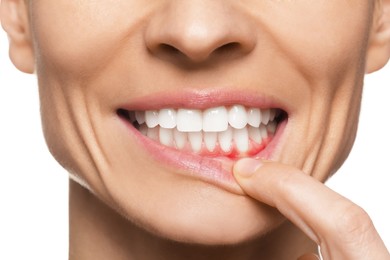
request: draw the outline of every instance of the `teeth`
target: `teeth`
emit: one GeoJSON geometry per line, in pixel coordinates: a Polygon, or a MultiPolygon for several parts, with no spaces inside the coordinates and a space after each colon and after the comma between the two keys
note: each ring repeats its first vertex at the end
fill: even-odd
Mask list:
{"type": "Polygon", "coordinates": [[[173,109],[161,109],[158,113],[158,121],[160,126],[164,128],[172,129],[176,127],[176,111],[173,109]]]}
{"type": "Polygon", "coordinates": [[[220,147],[224,152],[229,152],[231,149],[232,140],[233,136],[233,131],[231,127],[227,127],[229,128],[225,131],[218,133],[218,139],[220,147]]]}
{"type": "Polygon", "coordinates": [[[135,114],[135,118],[139,125],[141,125],[141,124],[145,123],[145,112],[143,111],[136,111],[135,114]]]}
{"type": "Polygon", "coordinates": [[[159,136],[160,143],[167,146],[173,146],[173,131],[172,129],[168,129],[166,128],[160,127],[159,136]]]}
{"type": "Polygon", "coordinates": [[[256,108],[250,108],[248,111],[248,124],[254,127],[259,127],[259,126],[261,122],[261,114],[260,109],[256,108]]]}
{"type": "Polygon", "coordinates": [[[176,146],[179,149],[183,149],[185,146],[187,142],[187,133],[181,132],[179,131],[175,128],[173,131],[174,138],[176,146]]]}
{"type": "Polygon", "coordinates": [[[275,111],[275,117],[277,117],[283,112],[280,110],[274,109],[275,111]]]}
{"type": "Polygon", "coordinates": [[[276,132],[277,125],[276,122],[270,122],[267,126],[268,131],[273,134],[276,132]]]}
{"type": "Polygon", "coordinates": [[[262,124],[267,125],[270,119],[270,109],[267,109],[262,111],[262,116],[261,120],[262,124]]]}
{"type": "Polygon", "coordinates": [[[247,109],[241,105],[234,105],[227,108],[224,106],[210,108],[203,111],[196,109],[180,109],[166,108],[158,110],[138,111],[128,112],[128,120],[133,123],[137,120],[138,124],[135,124],[141,133],[153,140],[157,141],[166,146],[175,147],[180,150],[189,148],[196,152],[200,152],[202,147],[210,152],[219,151],[226,153],[230,153],[234,149],[243,154],[248,152],[251,142],[260,144],[270,136],[275,134],[277,127],[276,119],[282,111],[275,109],[261,109],[253,107],[247,109]]]}
{"type": "Polygon", "coordinates": [[[148,137],[153,140],[157,141],[159,137],[159,127],[154,127],[156,128],[148,128],[147,137],[148,137]]]}
{"type": "Polygon", "coordinates": [[[228,114],[227,109],[223,106],[219,107],[213,108],[208,109],[203,112],[203,131],[210,132],[218,132],[225,131],[228,127],[228,114]]]}
{"type": "Polygon", "coordinates": [[[252,127],[250,126],[248,130],[249,136],[249,138],[255,142],[255,143],[259,143],[259,145],[262,141],[261,132],[260,134],[260,129],[256,127],[252,127]]]}
{"type": "Polygon", "coordinates": [[[146,122],[147,126],[152,128],[158,125],[165,128],[172,129],[177,127],[179,131],[186,132],[193,132],[202,130],[206,132],[221,132],[226,130],[229,124],[232,128],[241,129],[248,124],[254,127],[258,127],[262,124],[266,125],[270,122],[274,121],[280,112],[278,109],[266,109],[262,110],[258,108],[251,108],[247,109],[241,105],[235,105],[228,109],[224,106],[221,106],[207,109],[203,111],[192,109],[167,109],[144,111],[129,112],[129,119],[131,123],[137,121],[139,125],[141,125],[146,122]]]}
{"type": "Polygon", "coordinates": [[[139,127],[139,131],[144,135],[148,135],[147,134],[149,128],[144,124],[143,124],[139,127]]]}
{"type": "Polygon", "coordinates": [[[265,125],[260,125],[260,128],[259,128],[262,139],[264,139],[268,137],[268,135],[267,130],[265,125]]]}
{"type": "Polygon", "coordinates": [[[145,112],[145,121],[148,127],[151,128],[155,127],[159,124],[158,117],[158,111],[152,110],[145,112]]]}
{"type": "Polygon", "coordinates": [[[202,129],[202,112],[199,110],[183,109],[179,109],[177,113],[177,129],[182,132],[194,132],[201,131],[202,129]]]}
{"type": "Polygon", "coordinates": [[[136,120],[135,112],[129,111],[128,113],[129,119],[131,123],[134,123],[136,120]]]}
{"type": "Polygon", "coordinates": [[[214,151],[215,147],[216,147],[217,137],[218,134],[215,132],[204,132],[203,137],[206,148],[211,152],[214,151]]]}
{"type": "Polygon", "coordinates": [[[273,121],[275,119],[276,115],[276,110],[274,109],[270,109],[270,117],[269,121],[273,121]]]}
{"type": "Polygon", "coordinates": [[[228,116],[229,123],[232,127],[237,129],[241,129],[245,127],[247,123],[247,113],[245,107],[241,105],[233,105],[229,111],[228,116]]]}
{"type": "Polygon", "coordinates": [[[243,152],[247,152],[249,148],[248,131],[247,127],[245,127],[241,129],[234,129],[233,134],[234,138],[234,142],[238,151],[243,152]]]}
{"type": "Polygon", "coordinates": [[[201,150],[202,142],[202,132],[189,132],[188,134],[188,138],[189,140],[193,151],[198,152],[201,150]]]}

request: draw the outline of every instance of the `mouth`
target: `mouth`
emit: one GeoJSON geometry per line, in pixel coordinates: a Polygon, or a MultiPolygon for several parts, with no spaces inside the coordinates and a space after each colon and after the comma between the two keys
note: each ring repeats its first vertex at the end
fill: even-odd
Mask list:
{"type": "Polygon", "coordinates": [[[235,100],[231,100],[231,92],[229,97],[215,94],[206,96],[189,93],[192,95],[162,95],[140,99],[129,105],[124,105],[117,109],[117,114],[130,132],[137,148],[146,151],[161,169],[191,177],[216,186],[242,196],[243,192],[235,180],[232,171],[234,162],[241,158],[248,157],[267,160],[274,159],[275,152],[288,121],[289,115],[283,108],[277,106],[275,102],[259,98],[248,100],[247,96],[243,97],[237,94],[235,100]]]}
{"type": "Polygon", "coordinates": [[[190,153],[207,157],[225,157],[234,160],[245,157],[255,157],[264,150],[272,140],[280,123],[286,118],[286,114],[283,110],[276,108],[263,109],[236,104],[231,106],[221,106],[209,108],[203,110],[197,109],[175,108],[164,108],[157,110],[132,110],[119,109],[118,114],[134,127],[138,131],[144,136],[163,146],[168,147],[186,153],[190,153]]]}

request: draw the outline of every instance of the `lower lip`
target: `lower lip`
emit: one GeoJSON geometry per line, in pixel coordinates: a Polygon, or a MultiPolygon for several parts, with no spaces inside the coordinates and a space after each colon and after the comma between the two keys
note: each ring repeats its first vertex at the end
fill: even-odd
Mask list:
{"type": "MultiPolygon", "coordinates": [[[[120,117],[135,138],[137,143],[149,153],[151,154],[151,157],[165,168],[168,167],[168,170],[194,178],[216,186],[236,194],[243,195],[244,193],[236,181],[233,175],[233,166],[236,160],[226,157],[208,157],[180,151],[160,144],[150,139],[142,134],[128,121],[124,118],[120,117]]],[[[259,153],[251,157],[268,160],[273,159],[276,148],[287,124],[287,118],[278,124],[278,127],[274,136],[268,145],[259,153]]]]}

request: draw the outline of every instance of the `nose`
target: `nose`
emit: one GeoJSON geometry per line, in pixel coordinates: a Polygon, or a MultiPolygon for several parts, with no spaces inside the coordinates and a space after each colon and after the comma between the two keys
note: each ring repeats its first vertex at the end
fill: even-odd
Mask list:
{"type": "Polygon", "coordinates": [[[195,64],[205,63],[212,60],[229,59],[234,59],[245,55],[251,52],[256,44],[256,39],[251,28],[250,22],[246,16],[237,11],[233,6],[228,6],[227,1],[183,0],[178,1],[171,1],[155,14],[146,28],[145,41],[149,52],[156,57],[173,62],[183,62],[195,64]]]}

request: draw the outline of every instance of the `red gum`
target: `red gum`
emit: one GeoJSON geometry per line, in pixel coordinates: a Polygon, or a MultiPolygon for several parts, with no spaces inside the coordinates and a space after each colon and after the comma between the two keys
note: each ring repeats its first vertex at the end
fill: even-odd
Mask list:
{"type": "MultiPolygon", "coordinates": [[[[249,148],[247,152],[243,153],[238,150],[232,142],[232,147],[231,151],[227,152],[223,151],[220,147],[218,143],[212,152],[208,150],[204,142],[202,142],[202,146],[200,152],[194,152],[191,147],[191,146],[188,140],[187,144],[181,149],[173,147],[167,146],[173,149],[178,150],[184,153],[190,153],[195,154],[200,156],[213,157],[222,157],[220,156],[226,157],[230,159],[239,159],[245,157],[253,157],[265,149],[267,145],[271,142],[273,137],[271,133],[268,132],[268,137],[263,140],[261,144],[257,143],[252,140],[249,140],[249,148]]],[[[159,142],[154,141],[160,145],[164,145],[159,142]]]]}

